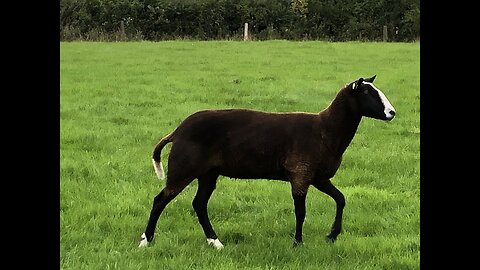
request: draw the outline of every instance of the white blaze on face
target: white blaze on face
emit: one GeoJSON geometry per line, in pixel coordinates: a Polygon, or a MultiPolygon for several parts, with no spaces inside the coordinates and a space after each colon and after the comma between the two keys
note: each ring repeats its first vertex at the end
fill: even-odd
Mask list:
{"type": "Polygon", "coordinates": [[[369,85],[378,92],[380,98],[382,103],[384,106],[384,110],[385,116],[389,119],[393,118],[394,114],[390,113],[393,112],[395,113],[395,109],[394,108],[389,101],[382,91],[377,88],[373,83],[368,82],[364,82],[362,83],[367,84],[369,85]]]}

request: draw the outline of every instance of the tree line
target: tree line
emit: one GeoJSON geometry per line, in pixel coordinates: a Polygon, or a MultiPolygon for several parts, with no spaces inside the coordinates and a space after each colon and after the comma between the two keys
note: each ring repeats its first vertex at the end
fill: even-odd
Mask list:
{"type": "Polygon", "coordinates": [[[60,39],[64,41],[77,40],[143,40],[194,39],[202,40],[221,39],[243,39],[244,23],[248,23],[250,36],[257,40],[274,39],[348,41],[354,40],[377,41],[382,40],[384,26],[386,26],[389,40],[405,42],[417,40],[420,35],[420,0],[214,0],[60,0],[60,39]]]}

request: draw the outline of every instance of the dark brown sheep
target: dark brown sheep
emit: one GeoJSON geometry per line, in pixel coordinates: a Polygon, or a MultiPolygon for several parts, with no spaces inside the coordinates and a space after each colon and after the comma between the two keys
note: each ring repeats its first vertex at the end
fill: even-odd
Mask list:
{"type": "Polygon", "coordinates": [[[335,219],[327,239],[334,242],[341,230],[343,209],[345,205],[344,196],[330,181],[341,164],[342,155],[352,140],[363,116],[389,121],[395,117],[395,110],[383,93],[373,85],[374,76],[367,79],[360,78],[341,89],[329,106],[318,114],[297,112],[293,113],[272,113],[241,109],[199,111],[189,116],[171,133],[162,139],[156,146],[153,153],[153,164],[158,177],[163,179],[164,175],[160,159],[161,150],[167,144],[172,142],[168,163],[166,187],[155,197],[146,229],[140,240],[140,247],[145,246],[153,240],[156,224],[161,213],[168,203],[196,178],[198,179],[198,189],[192,204],[209,243],[219,249],[223,247],[212,227],[207,212],[207,203],[214,189],[219,175],[235,178],[248,179],[272,179],[290,182],[295,209],[296,225],[294,246],[302,242],[302,228],[305,216],[305,201],[308,188],[311,185],[335,199],[337,209],[335,219]]]}

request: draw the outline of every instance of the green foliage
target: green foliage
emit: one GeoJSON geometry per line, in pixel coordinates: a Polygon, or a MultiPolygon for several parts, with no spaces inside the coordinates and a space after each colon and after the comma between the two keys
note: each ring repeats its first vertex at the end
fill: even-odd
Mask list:
{"type": "MultiPolygon", "coordinates": [[[[307,269],[419,269],[420,249],[420,43],[333,42],[276,40],[260,42],[214,41],[117,42],[60,42],[60,269],[307,269]],[[173,130],[188,115],[202,109],[245,108],[275,112],[303,111],[315,113],[327,107],[339,89],[351,81],[376,74],[375,85],[383,90],[397,111],[397,117],[389,123],[367,118],[363,119],[336,175],[332,180],[345,195],[347,203],[344,213],[343,232],[334,245],[324,240],[335,217],[335,202],[311,186],[307,198],[307,213],[304,228],[304,246],[292,249],[295,220],[289,182],[261,180],[240,180],[220,177],[208,206],[212,224],[226,249],[219,251],[208,246],[191,204],[196,192],[196,179],[168,205],[159,220],[154,242],[146,249],[138,249],[139,238],[145,227],[154,197],[166,185],[156,177],[151,164],[151,152],[159,139],[173,130]]],[[[167,145],[161,155],[166,171],[171,145],[167,145]]]]}
{"type": "Polygon", "coordinates": [[[169,39],[186,38],[203,40],[214,39],[242,39],[244,23],[249,23],[249,29],[254,39],[287,39],[291,40],[308,39],[317,39],[338,41],[359,40],[381,40],[383,25],[388,25],[390,39],[397,41],[410,41],[418,38],[420,29],[419,19],[420,15],[419,0],[362,0],[203,0],[60,0],[60,34],[62,40],[119,40],[120,22],[124,22],[126,39],[164,40],[169,39]],[[398,27],[398,33],[394,30],[398,27]]]}

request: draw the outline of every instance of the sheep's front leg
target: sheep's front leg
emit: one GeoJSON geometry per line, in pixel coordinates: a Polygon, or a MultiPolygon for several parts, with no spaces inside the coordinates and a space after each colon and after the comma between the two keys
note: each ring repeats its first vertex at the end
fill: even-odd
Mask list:
{"type": "Polygon", "coordinates": [[[295,234],[293,246],[295,247],[303,243],[302,234],[302,229],[306,214],[306,205],[305,207],[306,197],[310,181],[311,178],[302,173],[292,177],[290,180],[292,191],[292,196],[294,201],[294,205],[296,222],[295,234]]]}
{"type": "Polygon", "coordinates": [[[295,234],[293,246],[297,246],[303,242],[302,235],[302,229],[306,214],[306,209],[305,205],[306,197],[308,190],[310,184],[313,178],[313,171],[311,168],[311,162],[307,159],[304,158],[300,159],[297,158],[304,156],[300,153],[300,154],[294,152],[285,160],[285,166],[287,173],[287,178],[291,185],[292,196],[294,201],[296,224],[295,234]]]}
{"type": "Polygon", "coordinates": [[[306,213],[305,200],[306,202],[306,193],[304,194],[294,194],[292,191],[292,195],[294,200],[295,213],[296,221],[296,227],[294,241],[294,246],[297,246],[303,243],[302,235],[302,230],[305,217],[306,213]]]}
{"type": "Polygon", "coordinates": [[[343,194],[332,184],[330,180],[325,181],[316,181],[313,185],[319,190],[323,192],[331,197],[335,200],[336,204],[336,214],[334,222],[332,226],[330,234],[327,235],[327,241],[334,242],[341,231],[342,227],[342,222],[343,210],[345,206],[345,199],[343,194]]]}

